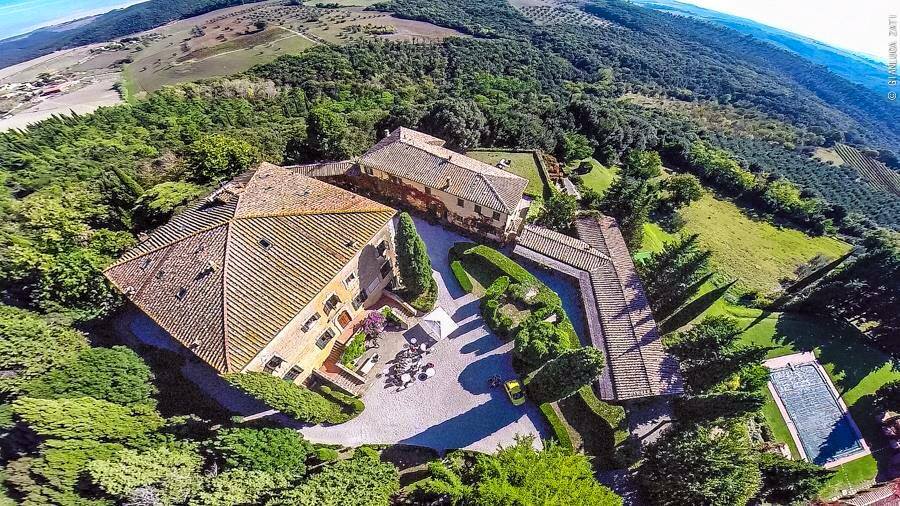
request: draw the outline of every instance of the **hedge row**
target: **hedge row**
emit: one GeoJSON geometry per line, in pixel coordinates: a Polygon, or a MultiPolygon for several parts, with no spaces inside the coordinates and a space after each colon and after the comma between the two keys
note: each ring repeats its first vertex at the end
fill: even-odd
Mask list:
{"type": "Polygon", "coordinates": [[[350,420],[358,416],[365,409],[365,405],[361,399],[330,388],[326,385],[319,386],[322,396],[343,406],[343,412],[347,419],[340,422],[331,422],[334,423],[342,423],[350,420]]]}
{"type": "Polygon", "coordinates": [[[559,416],[551,403],[544,403],[540,405],[540,409],[554,433],[555,439],[559,442],[561,446],[573,453],[575,453],[573,442],[567,428],[559,416]]]}
{"type": "Polygon", "coordinates": [[[341,423],[349,419],[338,403],[328,399],[323,396],[304,387],[263,372],[250,372],[248,373],[234,373],[225,375],[225,379],[231,384],[275,409],[300,421],[316,424],[325,422],[332,423],[341,423]]]}
{"type": "Polygon", "coordinates": [[[473,285],[468,275],[459,260],[455,260],[451,262],[451,269],[453,273],[459,284],[465,292],[470,293],[473,291],[473,285]]]}

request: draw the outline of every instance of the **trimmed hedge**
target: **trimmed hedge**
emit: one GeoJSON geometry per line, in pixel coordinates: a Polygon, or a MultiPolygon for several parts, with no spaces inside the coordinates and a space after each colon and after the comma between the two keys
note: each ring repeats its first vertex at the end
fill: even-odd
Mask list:
{"type": "Polygon", "coordinates": [[[567,428],[556,412],[552,404],[550,403],[544,403],[539,406],[540,410],[544,416],[554,433],[554,436],[562,447],[573,453],[575,453],[573,442],[567,428]]]}
{"type": "Polygon", "coordinates": [[[468,275],[465,271],[460,261],[459,260],[455,260],[451,262],[451,269],[460,286],[465,292],[470,293],[473,291],[473,285],[468,275]]]}
{"type": "Polygon", "coordinates": [[[325,398],[333,401],[343,406],[343,411],[346,416],[342,423],[350,420],[358,416],[365,408],[363,401],[358,398],[330,388],[326,385],[321,385],[319,389],[321,393],[325,398]]]}
{"type": "Polygon", "coordinates": [[[258,372],[228,374],[224,376],[229,383],[276,409],[298,420],[315,424],[326,422],[338,424],[348,420],[347,415],[342,410],[340,405],[315,392],[267,373],[258,372]]]}
{"type": "Polygon", "coordinates": [[[360,358],[366,351],[365,345],[366,335],[360,331],[359,333],[355,334],[341,355],[340,363],[345,366],[352,367],[356,360],[360,358]]]}

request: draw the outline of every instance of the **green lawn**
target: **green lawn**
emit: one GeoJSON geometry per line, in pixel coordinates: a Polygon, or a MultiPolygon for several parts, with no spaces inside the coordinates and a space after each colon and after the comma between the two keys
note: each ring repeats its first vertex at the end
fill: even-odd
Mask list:
{"type": "MultiPolygon", "coordinates": [[[[598,192],[603,193],[612,183],[618,170],[615,167],[611,168],[606,168],[594,159],[587,159],[594,167],[590,172],[581,176],[583,182],[585,186],[598,192]]],[[[574,162],[576,168],[581,162],[574,162]]]]}
{"type": "Polygon", "coordinates": [[[534,197],[543,197],[547,188],[544,179],[541,175],[534,153],[530,152],[521,152],[497,150],[474,150],[466,153],[465,155],[486,163],[495,167],[503,158],[511,161],[510,165],[506,170],[529,180],[529,183],[525,190],[525,194],[534,197]]]}

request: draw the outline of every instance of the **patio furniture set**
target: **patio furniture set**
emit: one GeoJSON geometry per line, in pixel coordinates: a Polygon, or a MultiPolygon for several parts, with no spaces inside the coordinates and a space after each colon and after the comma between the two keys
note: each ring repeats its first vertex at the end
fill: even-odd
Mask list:
{"type": "Polygon", "coordinates": [[[387,384],[397,386],[397,391],[401,391],[407,388],[415,381],[424,381],[434,376],[436,372],[434,363],[426,363],[425,356],[431,353],[425,344],[416,344],[415,339],[411,339],[411,343],[403,347],[396,357],[393,365],[385,370],[384,373],[387,377],[387,384]]]}

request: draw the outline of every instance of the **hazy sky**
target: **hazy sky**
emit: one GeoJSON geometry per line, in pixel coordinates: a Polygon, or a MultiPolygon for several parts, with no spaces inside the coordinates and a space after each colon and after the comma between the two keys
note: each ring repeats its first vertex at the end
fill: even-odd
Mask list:
{"type": "Polygon", "coordinates": [[[900,15],[900,0],[679,0],[684,2],[746,18],[813,38],[834,46],[864,53],[883,59],[887,57],[888,13],[900,15]]]}

